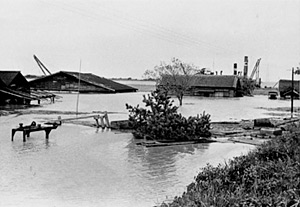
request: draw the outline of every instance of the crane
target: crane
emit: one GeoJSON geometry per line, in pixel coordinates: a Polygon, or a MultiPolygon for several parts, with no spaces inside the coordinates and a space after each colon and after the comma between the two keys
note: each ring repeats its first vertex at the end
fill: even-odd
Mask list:
{"type": "Polygon", "coordinates": [[[253,80],[255,74],[256,74],[255,83],[256,86],[260,87],[260,83],[259,72],[259,66],[261,59],[262,58],[259,58],[256,63],[249,78],[252,80],[253,80]]]}
{"type": "Polygon", "coordinates": [[[47,76],[46,72],[49,74],[47,75],[51,75],[51,73],[41,61],[34,55],[33,54],[34,59],[37,63],[40,68],[44,74],[46,76],[47,76]]]}

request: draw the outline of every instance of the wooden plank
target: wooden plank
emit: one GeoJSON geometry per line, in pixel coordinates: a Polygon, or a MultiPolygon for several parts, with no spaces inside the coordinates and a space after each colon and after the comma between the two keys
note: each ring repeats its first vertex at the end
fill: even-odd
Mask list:
{"type": "Polygon", "coordinates": [[[181,145],[194,144],[209,143],[216,142],[216,140],[208,139],[198,139],[200,140],[189,141],[173,142],[166,142],[152,141],[148,142],[146,141],[138,143],[137,144],[137,145],[141,145],[147,147],[159,147],[172,146],[181,145]]]}

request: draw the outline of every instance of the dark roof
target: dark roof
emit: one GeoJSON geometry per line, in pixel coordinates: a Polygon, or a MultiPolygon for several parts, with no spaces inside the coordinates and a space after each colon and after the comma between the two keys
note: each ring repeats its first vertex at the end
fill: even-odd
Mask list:
{"type": "Polygon", "coordinates": [[[130,86],[124,85],[102,77],[97,76],[91,73],[82,73],[65,71],[61,71],[48,76],[47,76],[31,81],[32,82],[38,81],[45,80],[51,76],[56,76],[60,74],[64,74],[68,76],[71,76],[79,80],[79,74],[80,76],[80,81],[88,83],[96,86],[101,87],[113,92],[129,92],[136,91],[137,89],[130,86]]]}
{"type": "MultiPolygon", "coordinates": [[[[292,80],[280,79],[279,82],[279,90],[280,92],[284,92],[291,89],[289,88],[292,88],[292,80]]],[[[295,90],[299,91],[300,87],[300,81],[298,80],[294,80],[294,84],[293,82],[294,88],[295,90]]]]}
{"type": "MultiPolygon", "coordinates": [[[[116,91],[116,92],[121,91],[133,90],[137,90],[137,89],[130,86],[119,83],[116,82],[102,77],[97,76],[91,73],[80,73],[80,80],[87,81],[85,82],[91,83],[95,85],[106,86],[104,87],[110,88],[116,91]]],[[[75,72],[73,72],[61,71],[63,72],[76,77],[78,80],[79,78],[79,73],[75,72]]]]}
{"type": "Polygon", "coordinates": [[[0,87],[5,87],[6,85],[2,80],[0,77],[0,87]]]}
{"type": "Polygon", "coordinates": [[[0,69],[0,76],[1,80],[5,83],[6,86],[9,86],[17,75],[21,72],[19,71],[1,71],[0,69]]]}
{"type": "Polygon", "coordinates": [[[287,96],[293,94],[295,96],[299,96],[299,92],[295,90],[289,90],[287,91],[282,95],[287,96]]]}
{"type": "Polygon", "coordinates": [[[237,76],[231,75],[196,75],[198,76],[194,76],[194,82],[193,86],[197,87],[201,87],[220,88],[236,88],[238,83],[239,79],[237,76]]]}

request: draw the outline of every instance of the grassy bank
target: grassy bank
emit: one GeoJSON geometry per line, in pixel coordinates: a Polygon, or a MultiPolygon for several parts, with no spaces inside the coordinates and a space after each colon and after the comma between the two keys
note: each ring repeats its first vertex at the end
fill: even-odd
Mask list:
{"type": "Polygon", "coordinates": [[[175,197],[172,203],[163,203],[160,207],[199,206],[212,206],[216,207],[233,206],[290,206],[296,207],[300,205],[300,133],[295,133],[285,135],[272,140],[264,144],[248,154],[243,156],[237,157],[225,164],[214,167],[208,165],[195,177],[195,181],[187,187],[187,191],[180,197],[175,197]]]}

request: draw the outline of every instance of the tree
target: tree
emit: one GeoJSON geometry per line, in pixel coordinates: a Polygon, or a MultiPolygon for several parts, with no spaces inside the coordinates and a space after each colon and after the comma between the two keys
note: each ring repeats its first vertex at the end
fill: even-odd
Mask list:
{"type": "Polygon", "coordinates": [[[157,89],[146,96],[145,94],[143,97],[143,103],[145,104],[145,108],[143,108],[138,105],[136,107],[126,104],[126,108],[129,112],[129,126],[134,129],[133,135],[137,138],[144,138],[162,141],[162,140],[177,141],[185,141],[199,139],[202,137],[211,137],[210,128],[210,115],[205,113],[198,115],[195,117],[189,116],[191,117],[185,118],[184,116],[177,112],[178,106],[173,106],[173,102],[168,95],[166,91],[161,91],[157,89]]]}
{"type": "Polygon", "coordinates": [[[247,96],[251,96],[255,88],[255,81],[252,80],[245,77],[244,77],[240,80],[242,80],[242,91],[243,95],[247,96]]]}
{"type": "Polygon", "coordinates": [[[145,77],[155,79],[157,82],[157,87],[166,91],[169,92],[177,97],[179,101],[179,105],[182,106],[182,102],[184,94],[190,89],[194,82],[194,75],[199,72],[199,71],[195,65],[184,63],[178,59],[177,58],[173,58],[170,64],[166,64],[165,62],[161,62],[161,64],[157,66],[155,66],[154,70],[147,70],[144,74],[145,77]]]}

